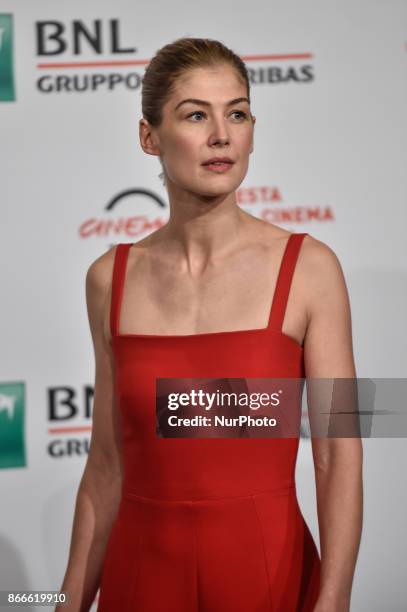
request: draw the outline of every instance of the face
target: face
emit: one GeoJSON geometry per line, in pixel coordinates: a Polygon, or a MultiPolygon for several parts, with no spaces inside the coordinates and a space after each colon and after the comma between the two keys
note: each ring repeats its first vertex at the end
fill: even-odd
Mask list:
{"type": "Polygon", "coordinates": [[[151,128],[144,119],[140,120],[140,141],[145,152],[160,156],[167,175],[167,186],[169,190],[179,189],[207,196],[215,196],[232,192],[241,184],[247,172],[250,153],[253,151],[253,137],[255,118],[250,112],[245,83],[239,78],[236,72],[230,65],[195,69],[187,72],[177,80],[174,91],[163,107],[163,119],[159,128],[151,128]],[[208,166],[202,165],[213,157],[228,157],[234,162],[226,166],[226,172],[222,166],[208,166]],[[200,100],[200,102],[184,101],[188,99],[200,100]]]}

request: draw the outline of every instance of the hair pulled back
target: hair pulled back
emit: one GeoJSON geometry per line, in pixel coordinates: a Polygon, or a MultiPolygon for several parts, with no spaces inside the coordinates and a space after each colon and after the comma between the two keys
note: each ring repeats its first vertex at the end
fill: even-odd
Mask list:
{"type": "Polygon", "coordinates": [[[151,60],[146,69],[143,77],[141,97],[142,101],[142,114],[152,127],[158,127],[162,121],[162,109],[174,90],[174,86],[178,78],[190,69],[215,66],[221,64],[228,64],[234,68],[239,78],[243,79],[247,89],[247,96],[250,102],[250,88],[248,72],[246,66],[240,57],[219,41],[207,38],[182,37],[160,48],[151,60]]]}

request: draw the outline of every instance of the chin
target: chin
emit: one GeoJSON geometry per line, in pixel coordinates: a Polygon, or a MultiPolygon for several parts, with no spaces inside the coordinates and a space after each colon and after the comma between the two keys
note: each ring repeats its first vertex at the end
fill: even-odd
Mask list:
{"type": "Polygon", "coordinates": [[[233,192],[237,189],[236,181],[230,181],[224,180],[221,184],[215,185],[201,185],[201,189],[200,187],[191,190],[196,193],[203,196],[219,196],[226,195],[233,192]]]}

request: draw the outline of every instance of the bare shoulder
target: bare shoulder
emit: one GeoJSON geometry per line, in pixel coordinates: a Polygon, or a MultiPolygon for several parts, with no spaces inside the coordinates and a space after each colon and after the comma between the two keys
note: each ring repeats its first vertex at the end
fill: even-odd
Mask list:
{"type": "MultiPolygon", "coordinates": [[[[309,301],[318,302],[321,296],[329,292],[343,290],[345,283],[343,272],[339,259],[333,249],[325,243],[306,232],[302,242],[295,269],[295,285],[298,297],[308,295],[309,301]]],[[[251,221],[252,239],[267,250],[274,249],[282,254],[289,238],[294,234],[285,229],[254,217],[251,221]]]]}
{"type": "Polygon", "coordinates": [[[100,330],[105,341],[109,341],[108,316],[111,294],[111,287],[115,254],[117,249],[116,245],[111,247],[91,263],[88,268],[86,275],[86,297],[89,319],[92,335],[95,335],[96,330],[100,330]]]}
{"type": "Polygon", "coordinates": [[[116,245],[111,247],[96,259],[89,265],[86,275],[86,284],[89,289],[96,292],[105,290],[110,285],[113,268],[116,249],[116,245]]]}
{"type": "Polygon", "coordinates": [[[308,234],[304,238],[298,260],[298,265],[300,269],[299,277],[301,278],[301,284],[307,288],[308,302],[309,306],[320,304],[322,299],[328,297],[328,295],[334,296],[344,291],[346,287],[345,280],[341,264],[337,255],[332,248],[325,243],[308,234]]]}
{"type": "Polygon", "coordinates": [[[311,262],[316,265],[320,265],[339,264],[339,260],[336,254],[332,248],[324,242],[307,233],[304,238],[302,250],[306,253],[308,262],[311,262]]]}
{"type": "MultiPolygon", "coordinates": [[[[321,320],[321,312],[328,318],[333,312],[338,311],[349,318],[349,302],[346,284],[339,258],[330,246],[306,232],[302,241],[294,270],[294,276],[291,290],[292,294],[291,307],[298,311],[298,316],[302,321],[302,325],[309,335],[312,320],[315,325],[316,319],[321,320]]],[[[282,253],[292,232],[279,228],[273,230],[274,242],[282,253]]]]}

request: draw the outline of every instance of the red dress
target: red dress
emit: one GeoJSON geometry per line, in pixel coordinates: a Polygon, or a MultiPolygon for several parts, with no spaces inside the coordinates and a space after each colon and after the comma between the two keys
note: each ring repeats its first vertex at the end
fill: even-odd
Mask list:
{"type": "Polygon", "coordinates": [[[117,244],[112,283],[111,328],[115,367],[115,390],[122,428],[124,475],[120,507],[108,540],[100,586],[97,612],[311,612],[319,595],[320,560],[316,546],[298,505],[295,484],[295,466],[300,438],[159,438],[156,434],[155,378],[192,378],[217,377],[304,378],[303,346],[281,331],[292,277],[304,233],[290,234],[280,267],[267,328],[180,335],[120,334],[118,326],[126,265],[130,243],[117,244]]]}

